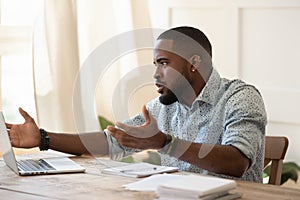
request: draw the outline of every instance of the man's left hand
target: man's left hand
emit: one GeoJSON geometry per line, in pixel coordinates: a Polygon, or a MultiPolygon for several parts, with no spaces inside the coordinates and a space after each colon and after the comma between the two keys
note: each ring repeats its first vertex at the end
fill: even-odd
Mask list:
{"type": "Polygon", "coordinates": [[[136,127],[138,126],[131,126],[124,124],[120,122],[116,122],[116,127],[110,126],[107,127],[107,129],[112,136],[123,146],[139,149],[161,149],[166,139],[166,135],[163,133],[159,131],[156,121],[149,113],[145,106],[143,106],[142,111],[143,115],[145,119],[145,123],[143,125],[136,127]]]}

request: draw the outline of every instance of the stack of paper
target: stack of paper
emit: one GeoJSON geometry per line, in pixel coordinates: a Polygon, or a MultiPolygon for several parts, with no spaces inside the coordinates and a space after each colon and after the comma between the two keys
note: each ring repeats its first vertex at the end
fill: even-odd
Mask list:
{"type": "Polygon", "coordinates": [[[165,174],[159,174],[153,175],[149,177],[142,179],[138,181],[123,185],[123,187],[129,190],[138,191],[149,191],[156,192],[157,189],[160,184],[172,181],[174,181],[182,177],[183,175],[172,174],[168,174],[164,173],[165,174]]]}
{"type": "Polygon", "coordinates": [[[173,172],[178,171],[178,168],[176,167],[171,167],[155,165],[147,163],[141,162],[142,163],[137,163],[129,164],[124,166],[108,168],[102,170],[102,173],[108,174],[112,174],[124,176],[133,177],[142,177],[151,176],[149,175],[164,173],[169,172],[173,172]]]}
{"type": "Polygon", "coordinates": [[[175,181],[163,183],[159,185],[156,192],[159,197],[158,200],[186,200],[193,199],[197,200],[202,199],[208,200],[209,199],[235,199],[241,196],[238,194],[229,194],[230,190],[236,188],[236,182],[233,180],[226,179],[208,176],[194,175],[186,175],[188,176],[183,176],[175,181]]]}

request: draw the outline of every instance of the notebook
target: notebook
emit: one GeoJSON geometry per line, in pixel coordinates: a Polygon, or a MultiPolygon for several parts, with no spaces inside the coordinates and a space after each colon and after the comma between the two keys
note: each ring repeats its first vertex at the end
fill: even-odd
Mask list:
{"type": "Polygon", "coordinates": [[[102,173],[106,174],[110,174],[123,176],[140,178],[150,176],[156,174],[171,172],[175,172],[179,170],[177,167],[172,167],[156,165],[148,163],[142,162],[138,163],[133,163],[126,165],[117,167],[107,168],[102,170],[102,173]]]}
{"type": "Polygon", "coordinates": [[[84,168],[67,157],[57,157],[40,159],[36,160],[32,159],[22,160],[16,160],[16,159],[10,140],[6,127],[4,117],[2,111],[0,111],[0,151],[2,152],[3,158],[7,166],[13,170],[17,174],[22,176],[27,175],[49,174],[66,173],[84,172],[86,168],[84,168]]]}

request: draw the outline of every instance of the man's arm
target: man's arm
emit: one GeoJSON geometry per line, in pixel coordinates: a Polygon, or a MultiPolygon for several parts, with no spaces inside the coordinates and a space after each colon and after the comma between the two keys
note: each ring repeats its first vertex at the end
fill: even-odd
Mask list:
{"type": "Polygon", "coordinates": [[[235,147],[230,145],[208,144],[193,143],[179,139],[175,139],[173,143],[170,147],[171,148],[168,154],[179,159],[199,167],[215,173],[227,175],[236,177],[240,177],[243,175],[250,165],[250,160],[240,151],[235,147]]]}
{"type": "Polygon", "coordinates": [[[250,165],[250,160],[234,146],[226,145],[215,145],[194,143],[179,139],[173,137],[173,141],[167,141],[167,137],[165,134],[158,130],[155,119],[149,114],[144,106],[142,112],[146,122],[140,127],[129,126],[119,122],[116,123],[117,127],[109,126],[108,129],[109,133],[122,145],[127,147],[146,150],[147,149],[154,149],[161,150],[162,148],[167,149],[164,153],[166,153],[181,160],[185,161],[206,170],[216,173],[237,177],[241,177],[250,165]]]}
{"type": "MultiPolygon", "coordinates": [[[[80,155],[81,154],[91,154],[108,155],[108,145],[105,134],[101,132],[87,133],[76,134],[62,133],[54,133],[48,132],[50,140],[50,149],[68,153],[80,155]]],[[[5,123],[8,130],[12,146],[20,148],[31,148],[40,146],[41,136],[40,131],[34,120],[27,112],[20,108],[19,107],[19,112],[23,117],[25,121],[23,124],[13,124],[5,123]]]]}
{"type": "MultiPolygon", "coordinates": [[[[198,167],[215,173],[238,177],[241,177],[250,165],[250,160],[234,146],[226,145],[217,145],[194,143],[179,139],[175,139],[170,145],[169,150],[167,154],[194,165],[198,167]]],[[[161,132],[156,132],[156,134],[150,137],[138,137],[131,133],[114,127],[108,127],[110,134],[117,139],[117,140],[121,145],[133,148],[142,149],[155,149],[159,150],[163,148],[163,143],[164,145],[167,139],[165,134],[161,132]]],[[[141,130],[141,127],[132,127],[128,128],[132,131],[135,129],[137,130],[141,130]]],[[[122,128],[128,130],[122,124],[122,128]]]]}
{"type": "Polygon", "coordinates": [[[107,156],[108,154],[108,145],[105,134],[103,132],[83,133],[79,134],[61,133],[52,133],[48,133],[50,140],[50,149],[66,153],[74,154],[79,155],[83,154],[87,154],[103,156],[107,156]]]}

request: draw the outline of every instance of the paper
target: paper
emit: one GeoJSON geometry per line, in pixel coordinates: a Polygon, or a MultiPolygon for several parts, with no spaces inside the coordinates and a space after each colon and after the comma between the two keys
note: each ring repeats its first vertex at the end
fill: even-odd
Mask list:
{"type": "Polygon", "coordinates": [[[176,167],[171,167],[155,165],[147,163],[142,162],[140,163],[136,163],[130,164],[123,166],[118,167],[108,168],[102,170],[102,173],[119,175],[123,176],[134,177],[142,177],[151,176],[149,175],[164,173],[169,172],[173,172],[178,171],[178,168],[176,167]]]}
{"type": "Polygon", "coordinates": [[[165,183],[170,181],[174,181],[182,177],[184,175],[168,174],[157,174],[147,178],[128,184],[122,186],[129,190],[140,191],[151,191],[155,192],[159,184],[165,183]]]}
{"type": "Polygon", "coordinates": [[[235,181],[214,177],[198,175],[191,175],[192,177],[188,175],[168,174],[157,174],[135,182],[129,184],[123,185],[126,189],[136,191],[149,191],[156,192],[159,196],[156,200],[187,200],[191,199],[200,200],[208,200],[212,199],[217,200],[228,200],[240,198],[242,195],[239,193],[232,193],[229,191],[235,187],[235,181]],[[167,192],[162,193],[157,190],[163,185],[173,185],[173,184],[177,185],[175,191],[171,189],[167,192]],[[199,195],[199,191],[205,189],[206,191],[208,187],[216,189],[216,186],[218,189],[211,193],[206,195],[199,195]],[[227,187],[220,188],[219,185],[232,185],[226,188],[227,187]],[[200,183],[208,186],[198,187],[200,183]],[[192,182],[185,182],[192,179],[192,182]],[[187,188],[186,190],[182,190],[182,188],[187,188]],[[178,191],[177,188],[181,188],[178,191]],[[192,189],[195,192],[191,192],[192,189]],[[197,182],[195,183],[195,179],[197,182]]]}
{"type": "Polygon", "coordinates": [[[219,197],[223,197],[227,196],[229,191],[236,188],[236,182],[233,180],[209,176],[199,175],[187,175],[189,176],[184,176],[174,181],[160,184],[157,189],[157,193],[160,199],[215,199],[219,197]]]}

